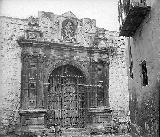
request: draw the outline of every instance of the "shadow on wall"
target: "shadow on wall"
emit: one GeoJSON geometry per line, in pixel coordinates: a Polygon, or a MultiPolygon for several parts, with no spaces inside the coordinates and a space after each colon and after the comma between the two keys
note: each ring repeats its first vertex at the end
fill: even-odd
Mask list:
{"type": "Polygon", "coordinates": [[[159,96],[160,86],[160,82],[156,82],[155,86],[152,88],[150,90],[149,94],[146,92],[143,96],[141,105],[138,107],[137,97],[135,96],[133,101],[132,101],[130,105],[131,113],[131,119],[132,123],[131,124],[132,134],[133,136],[137,135],[141,135],[145,137],[148,136],[154,137],[158,137],[159,135],[159,96]]]}

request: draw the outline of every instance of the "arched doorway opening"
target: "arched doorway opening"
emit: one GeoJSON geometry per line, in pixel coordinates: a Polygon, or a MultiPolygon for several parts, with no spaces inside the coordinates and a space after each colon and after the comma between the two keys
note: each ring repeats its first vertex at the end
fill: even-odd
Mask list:
{"type": "Polygon", "coordinates": [[[67,64],[67,65],[60,66],[53,70],[49,77],[48,82],[50,83],[48,88],[48,92],[47,103],[48,113],[47,124],[49,125],[58,124],[62,126],[63,127],[84,127],[85,125],[86,118],[87,102],[87,95],[85,87],[86,78],[85,77],[81,70],[71,65],[67,64]]]}

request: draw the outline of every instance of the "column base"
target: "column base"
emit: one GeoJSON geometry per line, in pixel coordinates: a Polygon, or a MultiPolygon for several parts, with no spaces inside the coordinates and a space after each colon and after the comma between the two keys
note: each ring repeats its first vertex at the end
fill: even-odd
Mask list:
{"type": "Polygon", "coordinates": [[[41,133],[44,129],[45,131],[45,128],[44,117],[47,111],[44,109],[32,109],[28,110],[21,110],[19,111],[21,122],[21,133],[29,132],[36,133],[41,133]]]}
{"type": "Polygon", "coordinates": [[[102,106],[103,107],[89,108],[88,112],[90,116],[90,121],[91,119],[90,123],[101,123],[107,121],[105,122],[110,122],[112,118],[112,110],[110,108],[102,106]]]}
{"type": "Polygon", "coordinates": [[[89,108],[89,115],[90,123],[88,125],[88,127],[87,127],[90,133],[90,134],[101,133],[111,132],[112,128],[111,122],[112,120],[112,110],[110,108],[104,107],[103,106],[101,107],[93,108],[89,108]]]}

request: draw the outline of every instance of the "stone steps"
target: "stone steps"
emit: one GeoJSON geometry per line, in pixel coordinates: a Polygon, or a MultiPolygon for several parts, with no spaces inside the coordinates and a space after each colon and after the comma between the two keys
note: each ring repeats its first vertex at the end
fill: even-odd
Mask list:
{"type": "Polygon", "coordinates": [[[69,128],[71,129],[67,129],[63,130],[61,134],[54,135],[56,134],[52,133],[50,133],[49,132],[48,137],[55,137],[53,136],[60,137],[89,137],[89,133],[86,129],[74,128],[69,128]]]}

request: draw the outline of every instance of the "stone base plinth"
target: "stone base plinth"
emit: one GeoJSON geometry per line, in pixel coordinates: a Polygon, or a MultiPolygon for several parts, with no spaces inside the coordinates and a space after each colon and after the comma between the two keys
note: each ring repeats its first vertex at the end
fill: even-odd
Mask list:
{"type": "Polygon", "coordinates": [[[22,134],[24,132],[30,132],[39,133],[44,130],[45,130],[44,115],[45,117],[46,111],[45,109],[33,109],[31,110],[21,110],[19,111],[21,122],[21,130],[22,134]]]}
{"type": "Polygon", "coordinates": [[[89,110],[88,110],[90,122],[89,121],[90,124],[99,123],[106,122],[110,122],[112,118],[112,110],[110,108],[102,107],[99,107],[95,108],[89,108],[89,110]]]}

